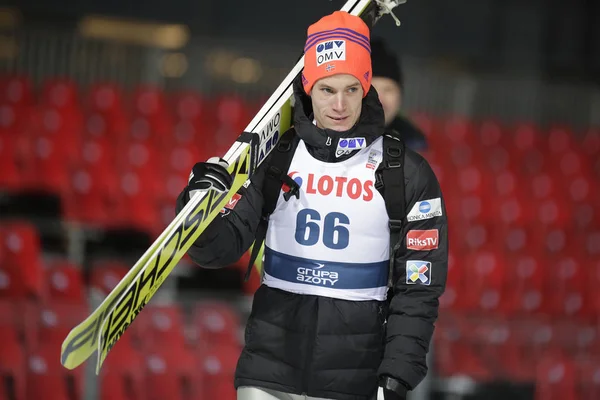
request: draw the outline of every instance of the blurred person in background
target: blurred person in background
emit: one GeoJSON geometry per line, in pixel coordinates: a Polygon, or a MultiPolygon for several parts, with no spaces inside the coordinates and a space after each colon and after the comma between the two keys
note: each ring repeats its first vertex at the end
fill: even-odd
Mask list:
{"type": "Polygon", "coordinates": [[[407,146],[415,151],[423,151],[427,150],[428,146],[426,138],[422,132],[401,113],[404,85],[404,75],[398,57],[392,53],[381,38],[373,38],[371,41],[371,52],[373,76],[372,83],[377,92],[385,114],[385,124],[388,129],[395,130],[404,140],[407,146]]]}
{"type": "MultiPolygon", "coordinates": [[[[188,251],[190,258],[204,268],[221,268],[236,262],[266,232],[262,282],[254,296],[251,313],[246,325],[245,345],[237,365],[234,383],[240,400],[405,400],[408,392],[416,387],[427,374],[426,358],[438,313],[439,299],[445,288],[447,263],[447,225],[444,202],[436,176],[424,158],[408,148],[403,153],[397,136],[385,138],[384,112],[372,84],[368,26],[358,17],[337,10],[308,27],[303,73],[294,82],[295,107],[293,128],[282,136],[280,143],[291,138],[284,150],[278,146],[237,193],[236,200],[214,219],[188,251]],[[289,174],[272,175],[275,155],[290,154],[289,174]],[[391,217],[387,212],[401,206],[405,217],[395,223],[399,230],[393,244],[390,232],[391,217]],[[403,170],[389,166],[390,154],[404,154],[403,170]],[[272,213],[265,215],[264,208],[270,193],[276,194],[277,205],[272,213]],[[398,187],[403,188],[405,202],[388,203],[398,187]],[[385,171],[399,173],[386,176],[381,187],[373,185],[385,171]],[[351,139],[362,144],[351,149],[345,147],[351,139]],[[328,190],[323,189],[324,177],[332,183],[328,190]]],[[[176,200],[178,213],[195,192],[210,189],[224,192],[230,189],[232,180],[225,160],[214,157],[194,166],[188,184],[176,200]]]]}

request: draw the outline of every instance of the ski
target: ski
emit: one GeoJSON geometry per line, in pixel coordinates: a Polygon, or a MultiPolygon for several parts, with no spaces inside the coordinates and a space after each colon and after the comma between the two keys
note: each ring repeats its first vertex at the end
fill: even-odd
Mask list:
{"type": "MultiPolygon", "coordinates": [[[[73,369],[84,363],[96,350],[98,355],[96,369],[98,375],[109,352],[160,287],[178,262],[230,199],[251,177],[253,173],[275,146],[281,134],[291,127],[292,117],[293,81],[302,70],[304,58],[303,54],[296,64],[223,157],[229,164],[228,170],[233,176],[233,185],[228,193],[219,193],[213,190],[196,194],[179,213],[104,300],[85,320],[71,330],[63,342],[61,350],[61,364],[68,369],[73,369]]],[[[341,9],[364,19],[369,26],[373,26],[378,19],[406,0],[348,0],[341,9]]]]}

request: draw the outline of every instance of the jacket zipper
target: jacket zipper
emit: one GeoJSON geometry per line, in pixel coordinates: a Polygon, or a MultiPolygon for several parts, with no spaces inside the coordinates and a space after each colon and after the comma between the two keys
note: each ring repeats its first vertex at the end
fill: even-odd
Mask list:
{"type": "Polygon", "coordinates": [[[305,361],[302,392],[304,396],[308,396],[309,383],[309,379],[312,374],[310,368],[312,364],[314,341],[316,340],[317,326],[319,315],[318,317],[319,305],[319,299],[318,297],[314,300],[316,301],[314,317],[312,325],[309,331],[309,340],[307,344],[307,356],[305,361]]]}

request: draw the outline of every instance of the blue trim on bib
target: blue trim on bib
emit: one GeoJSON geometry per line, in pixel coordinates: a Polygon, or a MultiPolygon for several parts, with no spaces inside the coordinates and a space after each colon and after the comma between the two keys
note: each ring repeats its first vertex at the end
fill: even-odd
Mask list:
{"type": "Polygon", "coordinates": [[[291,283],[308,284],[316,286],[338,289],[368,289],[386,286],[389,272],[389,260],[372,263],[344,263],[307,259],[284,254],[273,250],[265,246],[264,272],[271,276],[291,283]]]}

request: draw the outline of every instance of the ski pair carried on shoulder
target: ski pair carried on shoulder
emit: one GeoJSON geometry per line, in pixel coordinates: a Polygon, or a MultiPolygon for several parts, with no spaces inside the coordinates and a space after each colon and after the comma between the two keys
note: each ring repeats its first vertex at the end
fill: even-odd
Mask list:
{"type": "MultiPolygon", "coordinates": [[[[223,158],[228,162],[233,181],[230,191],[225,193],[210,190],[196,194],[187,204],[90,316],[71,330],[61,346],[61,363],[65,368],[74,369],[86,361],[94,352],[98,352],[96,371],[98,375],[109,352],[160,287],[178,262],[230,199],[251,177],[253,173],[276,145],[280,136],[292,125],[292,115],[293,81],[303,69],[304,58],[304,54],[234,143],[223,158]]],[[[371,27],[385,14],[391,14],[399,26],[399,21],[390,11],[407,0],[348,0],[340,10],[360,17],[371,27]]]]}

